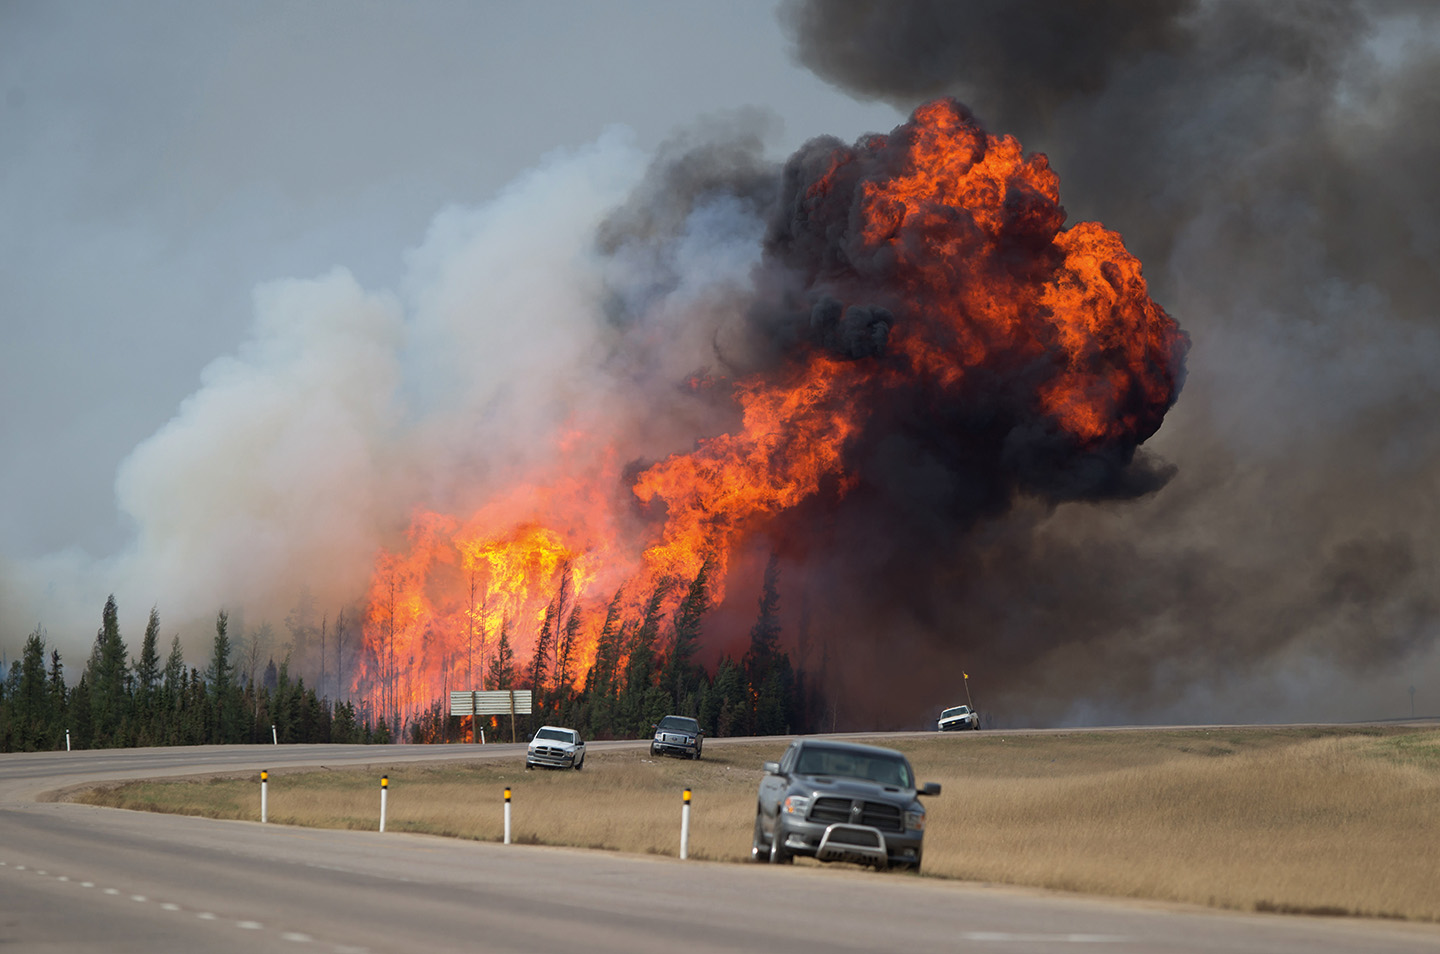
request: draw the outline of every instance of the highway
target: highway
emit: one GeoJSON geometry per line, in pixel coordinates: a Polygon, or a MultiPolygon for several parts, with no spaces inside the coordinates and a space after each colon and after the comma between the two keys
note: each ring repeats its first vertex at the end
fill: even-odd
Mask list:
{"type": "MultiPolygon", "coordinates": [[[[1015,954],[1250,952],[1257,954],[1399,954],[1440,951],[1440,929],[1433,925],[1239,914],[1155,904],[1128,903],[933,879],[883,875],[844,867],[738,865],[521,845],[508,846],[388,832],[329,831],[141,813],[44,800],[44,793],[93,782],[310,765],[392,767],[402,762],[517,757],[523,745],[482,746],[245,746],[118,750],[0,755],[0,950],[13,954],[311,951],[341,954],[462,951],[495,954],[612,954],[799,951],[1015,954]]],[[[645,743],[592,743],[590,758],[603,758],[607,747],[645,743]]]]}

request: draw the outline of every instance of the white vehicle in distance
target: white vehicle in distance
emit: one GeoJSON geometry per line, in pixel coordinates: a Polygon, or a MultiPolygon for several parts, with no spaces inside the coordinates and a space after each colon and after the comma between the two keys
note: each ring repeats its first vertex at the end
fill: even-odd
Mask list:
{"type": "Polygon", "coordinates": [[[937,726],[939,731],[976,730],[980,728],[978,713],[973,711],[967,704],[945,709],[940,714],[937,726]]]}
{"type": "Polygon", "coordinates": [[[543,725],[535,734],[528,746],[525,765],[527,770],[538,766],[581,770],[585,757],[585,744],[575,729],[543,725]]]}

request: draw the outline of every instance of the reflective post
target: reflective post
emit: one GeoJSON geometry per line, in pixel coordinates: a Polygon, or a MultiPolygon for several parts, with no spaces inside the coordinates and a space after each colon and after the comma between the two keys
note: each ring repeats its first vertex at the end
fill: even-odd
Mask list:
{"type": "Polygon", "coordinates": [[[680,852],[679,856],[682,861],[688,858],[688,843],[690,827],[691,797],[693,792],[688,787],[683,790],[682,822],[681,833],[680,852]]]}
{"type": "Polygon", "coordinates": [[[381,802],[379,831],[383,833],[385,831],[388,788],[388,775],[383,775],[381,782],[381,802]]]}
{"type": "Polygon", "coordinates": [[[504,824],[503,843],[507,845],[511,844],[511,801],[512,793],[511,788],[507,787],[504,790],[504,824]]]}
{"type": "Polygon", "coordinates": [[[262,770],[261,775],[261,823],[267,823],[268,819],[268,770],[262,770]]]}

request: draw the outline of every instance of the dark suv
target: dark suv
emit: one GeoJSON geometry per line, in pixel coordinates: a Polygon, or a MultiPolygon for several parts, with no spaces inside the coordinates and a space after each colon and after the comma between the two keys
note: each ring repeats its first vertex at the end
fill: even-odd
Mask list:
{"type": "Polygon", "coordinates": [[[936,796],[941,791],[939,783],[917,784],[911,765],[902,753],[885,748],[819,739],[800,739],[791,744],[779,762],[766,762],[759,790],[751,858],[776,864],[791,862],[796,854],[814,857],[821,861],[843,861],[883,868],[894,865],[920,870],[926,813],[917,796],[936,796]]]}
{"type": "Polygon", "coordinates": [[[696,719],[675,715],[667,715],[654,726],[654,733],[650,748],[651,755],[668,754],[684,756],[693,759],[700,759],[703,743],[703,733],[696,719]]]}

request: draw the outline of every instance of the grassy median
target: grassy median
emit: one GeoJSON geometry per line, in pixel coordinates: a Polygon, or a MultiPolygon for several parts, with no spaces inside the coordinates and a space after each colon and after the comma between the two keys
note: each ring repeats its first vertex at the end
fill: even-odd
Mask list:
{"type": "MultiPolygon", "coordinates": [[[[982,732],[885,742],[908,753],[921,780],[942,782],[944,794],[928,801],[925,875],[1237,909],[1440,921],[1440,848],[1434,835],[1440,812],[1440,729],[1371,728],[1131,730],[1038,735],[982,732]]],[[[591,753],[583,771],[524,771],[521,760],[389,768],[387,829],[484,840],[502,839],[504,787],[513,788],[513,839],[518,842],[669,855],[678,854],[682,788],[694,789],[690,857],[720,861],[748,860],[760,763],[780,756],[783,743],[708,745],[702,762],[654,758],[642,750],[591,753]]],[[[268,815],[273,823],[360,829],[377,828],[380,770],[271,772],[268,815]]],[[[255,820],[259,810],[258,772],[242,778],[127,783],[86,793],[79,800],[116,807],[255,820]]]]}

